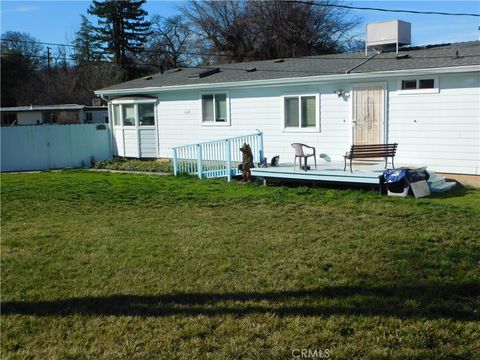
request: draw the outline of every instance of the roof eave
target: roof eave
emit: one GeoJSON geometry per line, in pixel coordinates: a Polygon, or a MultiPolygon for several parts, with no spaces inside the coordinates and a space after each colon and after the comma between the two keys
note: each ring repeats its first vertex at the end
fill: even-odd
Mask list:
{"type": "Polygon", "coordinates": [[[377,78],[385,78],[393,76],[403,76],[424,75],[444,73],[459,73],[480,71],[480,65],[462,66],[400,70],[363,73],[355,73],[328,75],[323,75],[303,77],[270,79],[264,80],[243,81],[216,83],[207,83],[187,85],[164,86],[156,87],[136,88],[101,90],[96,90],[95,94],[100,96],[121,95],[147,94],[170,91],[201,90],[206,88],[210,89],[229,88],[254,87],[266,87],[286,85],[302,85],[311,83],[341,81],[348,80],[359,80],[377,78]]]}

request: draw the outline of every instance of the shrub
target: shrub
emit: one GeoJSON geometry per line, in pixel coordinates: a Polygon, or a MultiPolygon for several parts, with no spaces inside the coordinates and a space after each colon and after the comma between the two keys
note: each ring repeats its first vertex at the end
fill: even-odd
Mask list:
{"type": "Polygon", "coordinates": [[[153,172],[172,173],[173,169],[171,160],[147,160],[131,159],[119,157],[114,157],[113,159],[100,161],[94,167],[98,169],[121,170],[130,171],[153,172]]]}

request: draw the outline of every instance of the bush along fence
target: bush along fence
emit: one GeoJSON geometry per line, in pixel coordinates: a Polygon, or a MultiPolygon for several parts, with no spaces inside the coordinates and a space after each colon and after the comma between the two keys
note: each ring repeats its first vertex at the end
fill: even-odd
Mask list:
{"type": "Polygon", "coordinates": [[[258,163],[262,162],[264,157],[263,140],[263,132],[259,131],[257,133],[205,142],[174,147],[173,150],[173,157],[174,175],[184,173],[192,175],[197,175],[200,179],[205,178],[213,178],[226,177],[229,182],[233,176],[240,175],[238,165],[242,163],[242,154],[240,150],[244,143],[250,144],[254,158],[254,162],[258,163]]]}

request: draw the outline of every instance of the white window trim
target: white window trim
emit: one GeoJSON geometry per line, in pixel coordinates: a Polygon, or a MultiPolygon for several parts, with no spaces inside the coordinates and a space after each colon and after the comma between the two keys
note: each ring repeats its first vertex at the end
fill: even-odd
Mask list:
{"type": "Polygon", "coordinates": [[[426,76],[407,77],[398,79],[398,95],[407,95],[428,94],[434,94],[439,93],[439,76],[432,76],[424,75],[426,76]],[[419,80],[426,80],[429,79],[434,79],[434,88],[420,89],[418,88],[419,80]],[[417,84],[417,89],[402,89],[402,80],[415,80],[417,84]]]}
{"type": "Polygon", "coordinates": [[[281,109],[281,121],[282,131],[285,133],[311,133],[320,132],[320,93],[292,93],[290,94],[285,94],[281,96],[281,101],[280,105],[281,109]],[[316,110],[315,113],[315,127],[301,127],[301,97],[315,97],[316,110]],[[286,127],[285,104],[285,98],[293,98],[295,97],[299,98],[299,127],[286,127]]]}
{"type": "Polygon", "coordinates": [[[230,115],[230,96],[228,91],[207,91],[205,92],[201,92],[199,95],[200,120],[200,125],[206,127],[227,126],[231,126],[230,115]],[[205,95],[214,95],[214,98],[217,94],[226,95],[226,114],[227,118],[225,122],[217,121],[215,120],[216,116],[216,112],[215,99],[214,99],[213,108],[214,121],[203,121],[203,104],[202,97],[205,95]]]}
{"type": "Polygon", "coordinates": [[[131,129],[155,129],[157,126],[157,116],[156,116],[158,101],[157,99],[140,99],[136,100],[130,99],[116,99],[111,101],[112,107],[112,127],[116,129],[124,129],[122,128],[131,129]],[[154,105],[155,125],[151,125],[141,126],[139,123],[138,104],[148,104],[150,103],[154,105]],[[135,119],[135,125],[131,126],[124,126],[123,119],[123,105],[134,105],[135,119]],[[115,115],[114,106],[120,105],[120,112],[119,110],[120,118],[120,125],[115,125],[114,119],[115,115]]]}

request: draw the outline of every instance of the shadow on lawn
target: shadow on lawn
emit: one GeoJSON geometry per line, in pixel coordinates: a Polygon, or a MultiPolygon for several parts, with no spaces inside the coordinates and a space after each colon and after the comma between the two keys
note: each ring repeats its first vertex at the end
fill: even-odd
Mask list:
{"type": "Polygon", "coordinates": [[[1,303],[2,315],[17,314],[45,316],[50,315],[70,315],[77,314],[99,316],[152,316],[157,317],[175,315],[193,316],[198,315],[212,316],[219,315],[232,315],[237,316],[268,313],[284,316],[325,316],[338,314],[391,316],[401,318],[445,318],[476,321],[480,320],[478,309],[478,298],[480,294],[480,283],[468,283],[459,285],[451,284],[435,285],[368,287],[328,287],[316,290],[303,290],[259,293],[255,292],[220,293],[216,294],[200,293],[184,293],[154,296],[118,295],[103,297],[82,297],[59,300],[34,302],[10,301],[1,303]]]}

